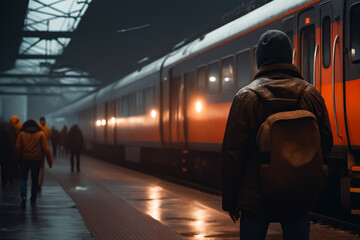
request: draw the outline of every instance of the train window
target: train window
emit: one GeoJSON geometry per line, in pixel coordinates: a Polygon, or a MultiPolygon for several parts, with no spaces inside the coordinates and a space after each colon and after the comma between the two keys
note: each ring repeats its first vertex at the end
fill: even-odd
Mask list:
{"type": "Polygon", "coordinates": [[[250,50],[246,50],[241,52],[236,56],[237,68],[237,72],[238,88],[241,88],[249,84],[250,82],[251,77],[250,66],[250,50]]]}
{"type": "Polygon", "coordinates": [[[219,77],[220,79],[219,68],[219,62],[216,62],[209,64],[209,75],[208,79],[209,87],[209,93],[211,94],[215,94],[219,92],[220,84],[219,77]]]}
{"type": "Polygon", "coordinates": [[[139,115],[144,114],[145,110],[144,110],[143,93],[142,91],[138,91],[137,93],[136,91],[136,115],[139,115]]]}
{"type": "Polygon", "coordinates": [[[194,91],[194,73],[192,72],[187,72],[189,73],[185,73],[184,77],[185,81],[185,85],[186,97],[188,99],[191,97],[194,91]]]}
{"type": "Polygon", "coordinates": [[[129,99],[128,97],[129,103],[128,101],[129,105],[129,116],[133,116],[137,114],[136,109],[136,94],[132,93],[134,94],[129,95],[129,99]]]}
{"type": "Polygon", "coordinates": [[[312,83],[313,73],[314,49],[315,51],[315,25],[311,25],[303,28],[301,32],[301,57],[302,62],[301,62],[303,76],[308,83],[312,83]]]}
{"type": "Polygon", "coordinates": [[[128,100],[128,96],[124,97],[122,99],[122,107],[121,112],[123,117],[125,117],[129,116],[129,109],[128,100]]]}
{"type": "Polygon", "coordinates": [[[206,92],[206,84],[207,80],[206,71],[206,67],[202,67],[197,69],[197,85],[198,93],[201,94],[205,94],[206,92]]]}
{"type": "Polygon", "coordinates": [[[330,66],[331,52],[331,45],[330,40],[331,36],[330,29],[330,18],[331,17],[327,16],[323,18],[322,23],[322,48],[323,66],[324,68],[328,68],[330,66]]]}
{"type": "Polygon", "coordinates": [[[253,77],[255,77],[255,76],[259,70],[257,64],[256,51],[256,47],[254,47],[253,50],[253,77]]]}
{"type": "Polygon", "coordinates": [[[144,91],[144,106],[145,114],[150,112],[153,107],[154,103],[153,104],[154,99],[153,95],[154,95],[153,91],[153,87],[149,87],[151,88],[146,88],[144,91]]]}
{"type": "Polygon", "coordinates": [[[234,88],[234,59],[233,57],[229,57],[227,58],[222,60],[222,91],[233,90],[234,88]]]}
{"type": "Polygon", "coordinates": [[[122,112],[121,111],[122,107],[121,103],[121,99],[120,98],[116,100],[116,116],[119,117],[121,116],[122,112]]]}
{"type": "Polygon", "coordinates": [[[291,43],[292,48],[293,46],[293,31],[288,31],[290,32],[286,32],[287,36],[288,36],[291,43]]]}
{"type": "Polygon", "coordinates": [[[360,4],[355,4],[357,5],[352,6],[350,12],[350,41],[351,57],[352,61],[356,61],[360,60],[360,29],[358,25],[358,24],[360,20],[360,4]]]}

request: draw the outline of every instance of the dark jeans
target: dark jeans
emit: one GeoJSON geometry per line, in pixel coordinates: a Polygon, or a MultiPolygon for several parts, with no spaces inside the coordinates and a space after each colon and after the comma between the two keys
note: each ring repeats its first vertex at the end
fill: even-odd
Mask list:
{"type": "Polygon", "coordinates": [[[80,171],[80,152],[78,151],[71,151],[71,171],[75,170],[74,169],[74,155],[76,158],[76,167],[77,171],[80,171]]]}
{"type": "Polygon", "coordinates": [[[20,163],[20,186],[21,198],[27,198],[27,182],[29,170],[31,171],[31,177],[32,181],[31,188],[31,201],[36,201],[37,194],[38,182],[39,172],[41,164],[41,161],[33,160],[22,160],[20,163]]]}
{"type": "MultiPolygon", "coordinates": [[[[268,218],[254,214],[250,212],[243,211],[241,212],[240,227],[240,239],[243,240],[251,239],[252,240],[265,240],[267,232],[270,221],[268,218]]],[[[296,216],[292,216],[285,218],[280,221],[283,233],[283,240],[309,240],[310,222],[308,213],[296,216]]]]}

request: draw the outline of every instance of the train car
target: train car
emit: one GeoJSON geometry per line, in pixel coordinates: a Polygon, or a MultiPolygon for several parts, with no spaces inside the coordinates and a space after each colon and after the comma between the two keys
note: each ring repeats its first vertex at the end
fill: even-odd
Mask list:
{"type": "Polygon", "coordinates": [[[355,0],[275,0],[225,25],[206,34],[123,78],[77,103],[52,114],[53,118],[61,116],[67,119],[75,114],[77,123],[85,130],[89,150],[106,153],[116,162],[131,163],[157,170],[162,173],[214,188],[220,189],[220,150],[228,114],[232,100],[237,91],[251,82],[257,71],[255,55],[256,45],[261,34],[270,29],[280,29],[288,35],[293,45],[293,63],[298,66],[305,79],[316,87],[324,97],[329,113],[334,139],[334,146],[329,159],[329,178],[324,199],[333,199],[323,206],[351,210],[351,214],[360,214],[359,194],[360,189],[357,185],[357,174],[360,170],[360,129],[357,125],[360,121],[358,94],[360,87],[360,29],[356,26],[360,18],[360,0],[355,0]]]}

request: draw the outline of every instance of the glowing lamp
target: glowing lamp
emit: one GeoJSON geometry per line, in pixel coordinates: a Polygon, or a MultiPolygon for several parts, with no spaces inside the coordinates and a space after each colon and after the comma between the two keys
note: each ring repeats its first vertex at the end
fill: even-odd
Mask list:
{"type": "Polygon", "coordinates": [[[226,82],[230,81],[230,78],[229,77],[225,77],[224,80],[226,82]]]}
{"type": "Polygon", "coordinates": [[[115,124],[116,120],[115,117],[112,117],[110,121],[111,121],[112,124],[115,124]]]}
{"type": "Polygon", "coordinates": [[[202,103],[199,101],[197,101],[195,105],[196,112],[201,112],[202,110],[202,103]]]}
{"type": "Polygon", "coordinates": [[[101,125],[104,126],[106,125],[106,120],[104,119],[101,120],[101,125]]]}
{"type": "Polygon", "coordinates": [[[99,120],[96,121],[96,126],[101,126],[101,121],[99,120]]]}
{"type": "Polygon", "coordinates": [[[209,81],[211,82],[215,82],[216,81],[216,77],[212,76],[210,76],[209,81]]]}
{"type": "Polygon", "coordinates": [[[156,110],[152,110],[151,113],[150,113],[152,118],[155,118],[157,114],[156,110]]]}
{"type": "Polygon", "coordinates": [[[308,16],[305,20],[305,24],[309,24],[310,22],[310,18],[308,16]]]}

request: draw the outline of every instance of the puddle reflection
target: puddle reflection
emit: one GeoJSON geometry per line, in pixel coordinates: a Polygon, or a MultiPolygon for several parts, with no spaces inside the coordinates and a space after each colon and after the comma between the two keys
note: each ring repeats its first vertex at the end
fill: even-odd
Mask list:
{"type": "Polygon", "coordinates": [[[147,191],[148,197],[150,200],[145,204],[147,204],[146,208],[146,213],[153,217],[155,219],[159,221],[161,221],[161,208],[160,210],[161,202],[161,194],[162,188],[157,186],[153,187],[149,187],[147,191]]]}
{"type": "Polygon", "coordinates": [[[188,222],[193,225],[192,226],[194,232],[197,233],[194,237],[197,239],[203,239],[205,238],[205,234],[208,233],[209,229],[207,229],[207,227],[205,219],[206,214],[204,210],[202,209],[195,208],[192,212],[193,214],[193,218],[196,220],[193,222],[188,222]]]}

